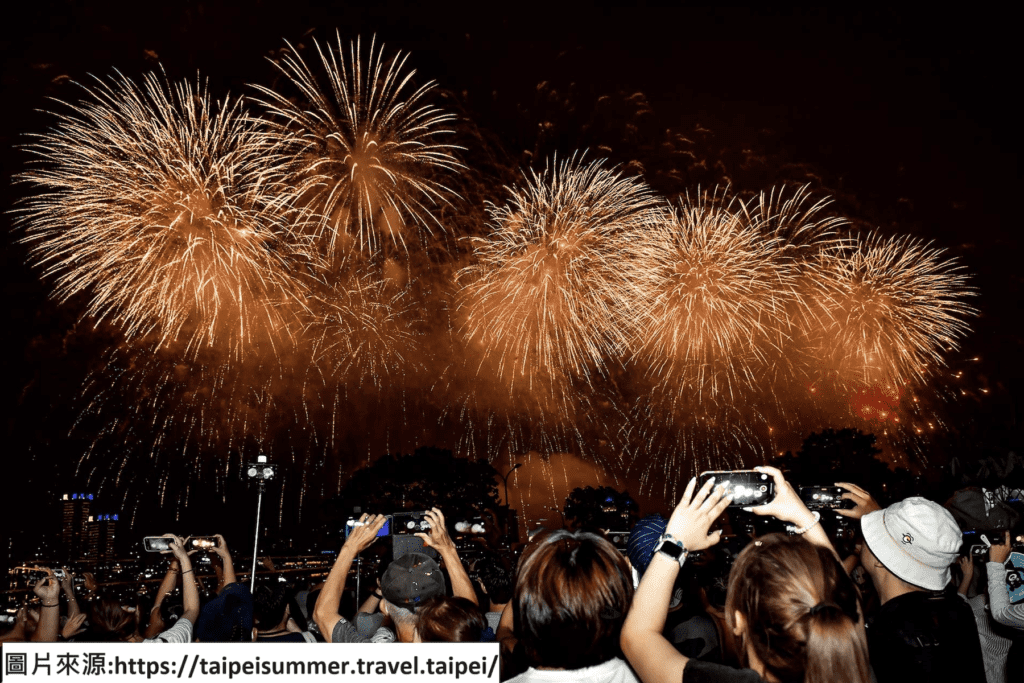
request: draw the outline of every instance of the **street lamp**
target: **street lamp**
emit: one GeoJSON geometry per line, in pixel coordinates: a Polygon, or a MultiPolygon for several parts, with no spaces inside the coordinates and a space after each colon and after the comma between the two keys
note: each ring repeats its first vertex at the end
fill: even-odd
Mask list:
{"type": "Polygon", "coordinates": [[[502,477],[504,486],[505,507],[508,508],[510,507],[508,497],[507,481],[509,476],[517,469],[521,467],[523,463],[517,463],[502,477]]]}
{"type": "Polygon", "coordinates": [[[265,455],[258,455],[256,463],[249,463],[246,472],[249,479],[256,479],[259,485],[254,544],[254,548],[250,580],[250,591],[254,593],[254,586],[258,548],[259,525],[262,497],[265,488],[266,482],[274,477],[278,466],[269,464],[265,455]]]}
{"type": "Polygon", "coordinates": [[[505,508],[504,523],[503,523],[505,535],[507,541],[508,533],[510,504],[508,496],[507,481],[510,475],[517,469],[522,466],[522,463],[517,463],[502,477],[504,488],[505,508]]]}

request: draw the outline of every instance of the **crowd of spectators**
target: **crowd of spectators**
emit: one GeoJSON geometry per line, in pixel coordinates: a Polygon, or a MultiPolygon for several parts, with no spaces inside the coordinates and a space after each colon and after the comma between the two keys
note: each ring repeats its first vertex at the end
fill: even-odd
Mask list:
{"type": "Polygon", "coordinates": [[[261,579],[253,591],[236,577],[229,549],[222,536],[208,552],[215,556],[218,584],[203,601],[186,540],[168,534],[167,571],[154,597],[125,598],[102,590],[78,596],[69,573],[59,580],[52,570],[34,586],[37,601],[23,609],[0,641],[393,643],[398,642],[498,642],[504,679],[520,683],[568,681],[633,682],[728,682],[885,683],[909,680],[1004,683],[1024,680],[1024,550],[1017,541],[1021,515],[977,489],[943,505],[915,496],[881,508],[869,492],[856,484],[838,483],[852,508],[825,512],[811,511],[778,468],[758,467],[774,480],[776,496],[764,506],[737,508],[721,483],[691,481],[669,518],[651,514],[634,525],[626,552],[618,550],[600,530],[546,530],[515,551],[486,550],[461,558],[440,509],[428,510],[420,547],[382,560],[354,612],[342,608],[354,562],[377,541],[386,517],[364,513],[352,526],[325,581],[317,585],[279,581],[274,574],[261,579]],[[976,517],[1005,515],[980,545],[963,540],[978,531],[968,501],[977,499],[976,517]],[[777,532],[757,520],[776,520],[777,532]],[[169,598],[180,585],[180,602],[169,598]]]}

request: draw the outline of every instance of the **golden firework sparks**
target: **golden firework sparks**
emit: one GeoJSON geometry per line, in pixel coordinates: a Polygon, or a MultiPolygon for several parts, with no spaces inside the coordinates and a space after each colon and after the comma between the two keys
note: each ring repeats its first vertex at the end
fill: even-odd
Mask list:
{"type": "Polygon", "coordinates": [[[533,390],[537,378],[588,377],[626,345],[626,335],[619,325],[619,307],[627,298],[628,273],[617,236],[638,233],[662,218],[663,204],[642,181],[603,167],[602,161],[585,164],[573,158],[538,174],[533,172],[524,187],[509,188],[510,200],[504,207],[489,206],[492,234],[475,241],[476,264],[459,272],[462,335],[478,353],[480,366],[492,364],[511,390],[533,390]]]}
{"type": "Polygon", "coordinates": [[[43,191],[29,196],[20,209],[19,222],[26,232],[32,260],[56,280],[55,294],[61,301],[83,292],[89,296],[88,313],[97,321],[110,320],[131,337],[159,336],[160,346],[182,344],[192,356],[201,348],[218,345],[238,356],[247,343],[270,342],[286,327],[281,306],[293,296],[285,213],[275,204],[258,123],[247,117],[238,100],[213,103],[203,87],[184,83],[173,85],[150,73],[139,87],[123,76],[86,88],[87,100],[58,115],[57,126],[26,147],[38,159],[20,179],[43,191]]]}
{"type": "Polygon", "coordinates": [[[376,254],[390,244],[405,250],[411,240],[444,229],[434,212],[455,194],[438,179],[440,172],[462,168],[453,153],[460,148],[444,141],[456,117],[424,103],[436,85],[432,81],[414,89],[411,82],[415,72],[406,70],[407,55],[399,53],[385,60],[383,44],[378,48],[372,40],[365,62],[360,40],[350,43],[347,55],[339,33],[336,47],[315,45],[320,61],[318,70],[310,67],[294,49],[277,63],[278,67],[300,93],[294,99],[262,86],[253,86],[263,95],[275,156],[287,170],[282,180],[288,184],[290,201],[302,209],[304,228],[318,246],[321,255],[334,262],[352,253],[376,254]]]}

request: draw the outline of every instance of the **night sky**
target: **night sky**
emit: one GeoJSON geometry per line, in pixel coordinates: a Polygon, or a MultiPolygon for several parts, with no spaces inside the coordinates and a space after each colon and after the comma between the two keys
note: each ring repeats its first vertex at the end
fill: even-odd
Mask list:
{"type": "MultiPolygon", "coordinates": [[[[656,120],[650,127],[711,131],[710,149],[758,148],[779,168],[733,179],[738,185],[792,178],[792,167],[836,196],[839,209],[866,226],[931,239],[966,264],[981,295],[972,302],[982,311],[956,360],[979,356],[973,376],[991,390],[988,404],[970,414],[982,433],[1001,434],[999,443],[1019,447],[1021,397],[1020,257],[1022,245],[1018,205],[1020,136],[1017,100],[1020,60],[1010,22],[997,16],[929,15],[900,10],[893,13],[790,13],[747,10],[580,7],[569,10],[556,3],[495,9],[484,3],[449,8],[431,3],[368,3],[366,8],[296,1],[251,3],[236,8],[196,2],[111,4],[30,2],[2,28],[2,100],[0,204],[7,211],[26,188],[10,184],[28,157],[16,149],[26,133],[46,129],[48,97],[78,99],[72,82],[120,71],[134,80],[161,63],[172,80],[202,75],[214,95],[251,93],[247,83],[274,84],[276,71],[265,58],[288,41],[333,39],[337,28],[343,40],[375,35],[392,50],[408,51],[419,80],[435,79],[468,118],[513,159],[529,162],[522,149],[569,154],[578,147],[602,144],[601,132],[575,133],[567,123],[540,141],[537,124],[560,116],[538,92],[570,93],[577,108],[593,110],[600,95],[643,93],[656,120]]],[[[0,536],[44,527],[41,511],[62,491],[76,488],[72,469],[84,441],[65,437],[83,376],[110,339],[75,329],[82,301],[58,305],[46,299],[50,288],[28,266],[7,212],[2,214],[5,305],[3,384],[7,512],[29,513],[4,523],[0,536]]]]}

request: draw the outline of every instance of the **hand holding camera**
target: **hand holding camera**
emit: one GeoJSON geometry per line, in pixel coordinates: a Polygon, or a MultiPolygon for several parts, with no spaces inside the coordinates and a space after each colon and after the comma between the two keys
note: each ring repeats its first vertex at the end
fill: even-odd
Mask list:
{"type": "Polygon", "coordinates": [[[837,514],[847,517],[858,519],[871,512],[882,509],[881,507],[866,490],[854,484],[842,482],[836,482],[836,486],[848,491],[842,495],[842,499],[851,501],[855,504],[854,508],[848,510],[840,509],[836,510],[837,514]]]}
{"type": "Polygon", "coordinates": [[[55,606],[59,603],[60,585],[58,581],[51,570],[47,568],[40,568],[47,573],[47,576],[39,580],[34,587],[33,591],[40,599],[44,607],[47,606],[55,606]]]}
{"type": "Polygon", "coordinates": [[[726,495],[722,486],[715,486],[715,478],[708,479],[694,496],[698,479],[694,478],[689,482],[679,503],[673,512],[667,524],[665,533],[680,541],[688,553],[702,550],[718,543],[721,537],[721,529],[709,535],[709,528],[733,500],[726,495]]]}
{"type": "Polygon", "coordinates": [[[1004,531],[1003,543],[993,543],[989,549],[989,561],[1004,564],[1008,558],[1011,552],[1010,531],[1004,531]]]}
{"type": "Polygon", "coordinates": [[[425,513],[425,518],[429,524],[429,531],[426,533],[416,533],[415,536],[422,539],[425,547],[432,548],[442,553],[448,550],[455,550],[455,545],[447,531],[443,514],[439,509],[435,507],[425,513]]]}
{"type": "Polygon", "coordinates": [[[342,547],[342,551],[350,551],[353,555],[357,555],[371,545],[377,539],[377,534],[387,520],[386,515],[370,515],[363,513],[357,523],[353,525],[342,547]]]}
{"type": "Polygon", "coordinates": [[[758,515],[769,515],[800,528],[808,528],[817,522],[816,518],[810,511],[792,486],[785,479],[781,471],[775,467],[765,466],[758,466],[753,470],[770,475],[774,481],[775,497],[769,503],[762,505],[745,509],[758,515]]]}

